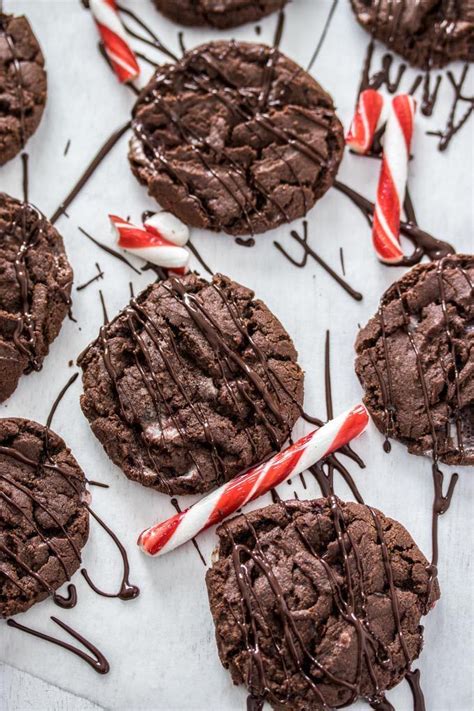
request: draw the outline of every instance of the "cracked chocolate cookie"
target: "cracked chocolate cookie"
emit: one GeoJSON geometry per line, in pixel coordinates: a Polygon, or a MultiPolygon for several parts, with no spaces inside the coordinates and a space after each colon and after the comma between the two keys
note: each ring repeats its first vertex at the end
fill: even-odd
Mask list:
{"type": "Polygon", "coordinates": [[[359,333],[356,342],[356,372],[365,391],[364,400],[378,429],[388,437],[392,437],[406,444],[410,453],[431,455],[436,460],[455,465],[474,464],[474,257],[470,255],[453,255],[436,262],[415,267],[387,290],[382,298],[378,312],[359,333]]]}
{"type": "Polygon", "coordinates": [[[283,8],[289,0],[154,0],[156,7],[165,15],[174,21],[183,25],[200,26],[208,25],[220,29],[234,27],[245,23],[258,21],[263,17],[283,8]]]}
{"type": "Polygon", "coordinates": [[[23,147],[36,130],[41,120],[47,97],[47,81],[44,58],[37,40],[26,17],[9,15],[0,12],[0,166],[12,159],[23,147]]]}
{"type": "Polygon", "coordinates": [[[160,67],[140,95],[133,110],[133,135],[130,145],[129,159],[133,173],[163,208],[169,210],[188,225],[237,235],[263,232],[304,215],[332,185],[343,153],[343,129],[336,115],[332,99],[310,75],[276,49],[264,45],[231,41],[219,41],[203,45],[187,52],[179,62],[160,67]]]}
{"type": "Polygon", "coordinates": [[[474,61],[474,5],[471,0],[417,0],[399,0],[395,3],[390,0],[351,0],[352,7],[360,24],[377,39],[386,43],[388,47],[401,55],[414,65],[425,69],[441,67],[454,60],[474,61]]]}
{"type": "Polygon", "coordinates": [[[202,493],[214,488],[282,447],[300,413],[303,396],[303,374],[297,363],[297,353],[290,338],[278,320],[261,301],[255,299],[253,292],[219,274],[210,283],[192,274],[180,279],[175,277],[150,286],[110,323],[102,328],[98,337],[78,359],[83,371],[84,392],[81,401],[83,411],[109,456],[129,478],[168,494],[202,493]]]}
{"type": "Polygon", "coordinates": [[[38,423],[23,419],[0,419],[0,617],[8,617],[27,610],[34,604],[53,594],[58,605],[68,600],[55,592],[79,567],[81,550],[87,541],[89,529],[89,514],[86,506],[86,481],[82,471],[62,439],[56,434],[38,423]]]}
{"type": "Polygon", "coordinates": [[[66,256],[62,239],[54,227],[33,205],[20,202],[4,193],[0,193],[0,403],[8,398],[16,388],[22,374],[41,369],[42,363],[49,350],[49,346],[59,333],[63,320],[69,310],[73,273],[66,256]]]}
{"type": "Polygon", "coordinates": [[[427,561],[403,526],[366,505],[342,502],[335,497],[309,501],[283,501],[224,522],[218,529],[219,543],[216,560],[206,576],[211,611],[215,625],[218,650],[222,664],[229,670],[235,684],[245,684],[254,703],[249,708],[261,708],[266,699],[274,709],[300,711],[341,708],[361,697],[382,708],[383,694],[402,679],[422,648],[421,618],[439,599],[438,583],[431,584],[427,561]]]}

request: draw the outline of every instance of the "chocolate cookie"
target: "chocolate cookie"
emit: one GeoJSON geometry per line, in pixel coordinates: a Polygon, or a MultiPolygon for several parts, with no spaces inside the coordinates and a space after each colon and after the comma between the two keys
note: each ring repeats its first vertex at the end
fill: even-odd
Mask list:
{"type": "Polygon", "coordinates": [[[416,266],[383,294],[378,312],[359,333],[356,342],[356,372],[365,390],[365,402],[379,430],[407,445],[410,452],[416,454],[428,454],[449,464],[474,464],[474,257],[470,255],[449,256],[437,262],[416,266]]]}
{"type": "Polygon", "coordinates": [[[189,225],[233,234],[260,233],[304,215],[332,185],[342,156],[344,144],[342,127],[335,113],[332,99],[310,75],[276,49],[257,44],[231,41],[220,41],[203,45],[187,52],[178,63],[160,67],[140,95],[133,110],[133,131],[129,155],[132,171],[159,203],[189,225]]]}
{"type": "Polygon", "coordinates": [[[47,90],[47,81],[44,58],[37,40],[26,17],[7,15],[0,12],[0,166],[12,159],[23,147],[36,130],[40,122],[46,102],[47,90]]]}
{"type": "Polygon", "coordinates": [[[156,7],[165,15],[176,22],[185,25],[201,26],[206,25],[221,29],[233,27],[246,23],[258,21],[263,17],[284,7],[288,0],[236,0],[154,0],[156,7]]]}
{"type": "Polygon", "coordinates": [[[15,389],[22,374],[41,369],[42,363],[51,343],[58,335],[62,322],[70,307],[70,297],[73,273],[66,256],[61,236],[46,218],[32,205],[22,203],[4,193],[0,193],[0,403],[9,397],[15,389]]]}
{"type": "Polygon", "coordinates": [[[380,702],[384,692],[399,682],[421,650],[423,641],[420,620],[439,598],[439,585],[430,583],[427,561],[402,525],[365,505],[342,502],[333,497],[329,499],[280,502],[223,523],[217,530],[219,537],[218,558],[206,576],[210,605],[216,629],[217,646],[222,664],[229,669],[235,684],[245,684],[254,702],[249,708],[261,708],[260,703],[266,700],[277,710],[301,711],[340,708],[361,697],[373,703],[380,702]]]}
{"type": "MultiPolygon", "coordinates": [[[[8,617],[27,610],[34,604],[51,595],[70,578],[80,565],[80,552],[88,538],[89,525],[84,474],[62,439],[56,434],[38,423],[23,419],[0,419],[0,617],[8,617]]],[[[55,599],[59,604],[65,600],[56,594],[55,599]]]]}
{"type": "Polygon", "coordinates": [[[108,325],[102,328],[98,339],[87,348],[78,361],[83,370],[84,393],[80,404],[94,431],[109,456],[129,478],[168,494],[188,494],[208,491],[281,448],[299,414],[303,395],[303,374],[296,361],[297,354],[290,338],[276,318],[262,302],[254,298],[253,292],[219,274],[210,283],[192,274],[181,279],[173,278],[151,285],[108,325]]]}
{"type": "Polygon", "coordinates": [[[454,60],[474,61],[474,5],[471,0],[414,0],[375,0],[351,0],[353,9],[360,24],[376,38],[386,43],[388,47],[401,55],[414,65],[425,69],[441,67],[454,60]]]}

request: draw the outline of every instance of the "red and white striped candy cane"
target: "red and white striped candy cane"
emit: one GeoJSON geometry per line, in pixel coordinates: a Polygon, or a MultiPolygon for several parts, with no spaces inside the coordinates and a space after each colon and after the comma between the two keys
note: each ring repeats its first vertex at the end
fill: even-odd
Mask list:
{"type": "Polygon", "coordinates": [[[195,537],[200,532],[219,522],[243,506],[277,486],[290,477],[295,476],[358,436],[365,430],[369,420],[367,411],[363,405],[359,404],[304,437],[266,462],[251,469],[232,480],[198,502],[193,506],[165,521],[157,524],[142,532],[138,540],[138,544],[144,552],[150,555],[163,555],[195,537]]]}
{"type": "Polygon", "coordinates": [[[135,55],[128,41],[127,35],[119,16],[115,0],[89,0],[89,6],[99,30],[108,57],[120,82],[128,82],[132,81],[138,77],[140,73],[140,69],[135,55]]]}
{"type": "Polygon", "coordinates": [[[416,103],[410,95],[402,94],[397,96],[392,100],[385,133],[381,171],[378,185],[373,224],[372,237],[374,248],[380,261],[391,264],[402,263],[404,255],[400,241],[400,219],[406,191],[410,151],[414,129],[414,119],[416,103]]]}
{"type": "Polygon", "coordinates": [[[186,273],[189,256],[189,251],[183,247],[173,243],[162,235],[156,228],[152,231],[139,227],[116,215],[108,215],[118,239],[118,246],[135,255],[145,260],[175,273],[182,274],[186,273]]]}
{"type": "Polygon", "coordinates": [[[373,89],[368,89],[361,92],[358,102],[357,108],[348,133],[346,137],[346,142],[348,146],[358,153],[362,154],[366,154],[372,146],[375,134],[385,120],[385,114],[384,109],[385,101],[381,93],[373,89]]]}

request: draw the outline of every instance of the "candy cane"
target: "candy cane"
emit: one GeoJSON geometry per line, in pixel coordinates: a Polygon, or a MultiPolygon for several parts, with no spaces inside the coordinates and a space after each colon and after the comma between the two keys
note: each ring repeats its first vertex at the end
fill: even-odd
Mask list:
{"type": "Polygon", "coordinates": [[[346,142],[348,146],[358,153],[362,154],[366,154],[372,146],[374,138],[376,132],[385,121],[385,115],[384,108],[385,102],[383,96],[377,91],[373,89],[366,89],[360,94],[356,111],[346,138],[346,142]]]}
{"type": "Polygon", "coordinates": [[[137,78],[140,73],[140,69],[135,55],[128,42],[128,38],[118,13],[115,0],[89,0],[89,6],[95,20],[105,48],[106,53],[120,82],[130,82],[137,78]]]}
{"type": "Polygon", "coordinates": [[[251,469],[227,483],[191,507],[163,522],[155,525],[140,534],[138,544],[144,552],[150,555],[163,555],[193,538],[199,533],[222,520],[244,505],[264,494],[290,477],[295,476],[358,436],[365,430],[369,420],[367,411],[363,405],[359,404],[316,430],[311,432],[268,461],[251,469]]]}
{"type": "MultiPolygon", "coordinates": [[[[166,238],[156,226],[156,220],[152,230],[137,226],[115,215],[108,215],[118,240],[118,246],[135,255],[147,261],[171,271],[181,274],[186,273],[189,256],[188,250],[171,241],[169,237],[175,236],[171,231],[167,231],[166,238]]],[[[178,239],[183,239],[181,234],[178,239]]]]}
{"type": "Polygon", "coordinates": [[[384,263],[395,264],[402,262],[404,255],[400,242],[400,217],[406,191],[410,151],[414,128],[415,100],[409,95],[402,94],[394,97],[391,104],[385,133],[381,171],[378,185],[374,216],[372,236],[373,243],[378,259],[384,263]]]}

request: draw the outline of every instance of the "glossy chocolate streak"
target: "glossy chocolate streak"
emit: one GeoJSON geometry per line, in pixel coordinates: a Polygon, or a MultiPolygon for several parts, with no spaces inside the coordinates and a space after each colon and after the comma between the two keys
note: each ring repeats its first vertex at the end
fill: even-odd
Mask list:
{"type": "Polygon", "coordinates": [[[100,280],[104,277],[104,273],[101,268],[98,262],[95,263],[97,274],[93,277],[84,283],[76,287],[76,290],[79,291],[83,290],[96,281],[100,280]]]}
{"type": "Polygon", "coordinates": [[[89,651],[92,656],[87,654],[78,648],[63,641],[34,629],[25,626],[11,619],[7,620],[7,625],[13,628],[17,629],[61,647],[79,657],[93,668],[98,674],[107,674],[110,668],[107,660],[100,650],[76,631],[57,618],[52,616],[50,619],[58,625],[75,639],[89,651]]]}
{"type": "Polygon", "coordinates": [[[310,72],[320,53],[328,33],[338,2],[338,0],[333,0],[332,4],[319,39],[309,63],[308,64],[306,71],[310,72]]]}
{"type": "MultiPolygon", "coordinates": [[[[64,387],[62,388],[54,402],[48,415],[46,423],[46,428],[50,429],[54,415],[61,401],[68,390],[77,379],[79,374],[75,372],[70,378],[64,387]]],[[[48,449],[46,439],[46,444],[45,449],[48,449]]]]}
{"type": "Polygon", "coordinates": [[[131,584],[129,580],[130,567],[128,557],[125,549],[116,535],[94,511],[90,507],[86,505],[87,510],[108,535],[112,540],[119,551],[122,559],[123,569],[122,580],[118,593],[108,593],[98,588],[91,579],[86,569],[81,569],[81,573],[94,592],[101,596],[109,598],[118,598],[124,600],[128,600],[135,599],[140,593],[140,589],[136,586],[131,584]]]}
{"type": "Polygon", "coordinates": [[[406,673],[406,678],[412,692],[414,703],[414,711],[426,711],[424,696],[420,684],[420,669],[412,670],[406,673]]]}
{"type": "Polygon", "coordinates": [[[145,32],[145,35],[138,34],[134,29],[124,22],[124,26],[129,35],[142,42],[156,49],[165,55],[173,61],[178,61],[178,57],[168,48],[167,48],[153,31],[138,15],[127,7],[117,4],[117,8],[121,14],[131,19],[139,28],[145,32]]]}
{"type": "Polygon", "coordinates": [[[129,129],[131,125],[129,121],[126,124],[117,130],[111,135],[100,149],[69,193],[64,199],[52,216],[50,220],[53,225],[67,209],[105,158],[120,139],[129,129]]]}
{"type": "Polygon", "coordinates": [[[359,301],[363,300],[363,295],[351,287],[348,282],[333,270],[308,244],[308,228],[307,221],[303,220],[303,238],[295,229],[290,232],[291,237],[303,248],[303,255],[300,261],[295,260],[282,246],[279,242],[274,241],[273,244],[285,258],[298,268],[304,268],[308,261],[309,256],[320,265],[354,300],[359,301]]]}
{"type": "MultiPolygon", "coordinates": [[[[412,266],[420,261],[425,254],[432,261],[441,259],[455,253],[454,247],[448,243],[434,237],[420,228],[413,221],[401,221],[400,226],[400,232],[415,245],[415,249],[412,255],[403,258],[402,262],[396,266],[412,266]]],[[[372,226],[374,208],[374,204],[352,189],[336,179],[334,183],[334,188],[348,197],[359,209],[367,220],[369,225],[372,226]]]]}

